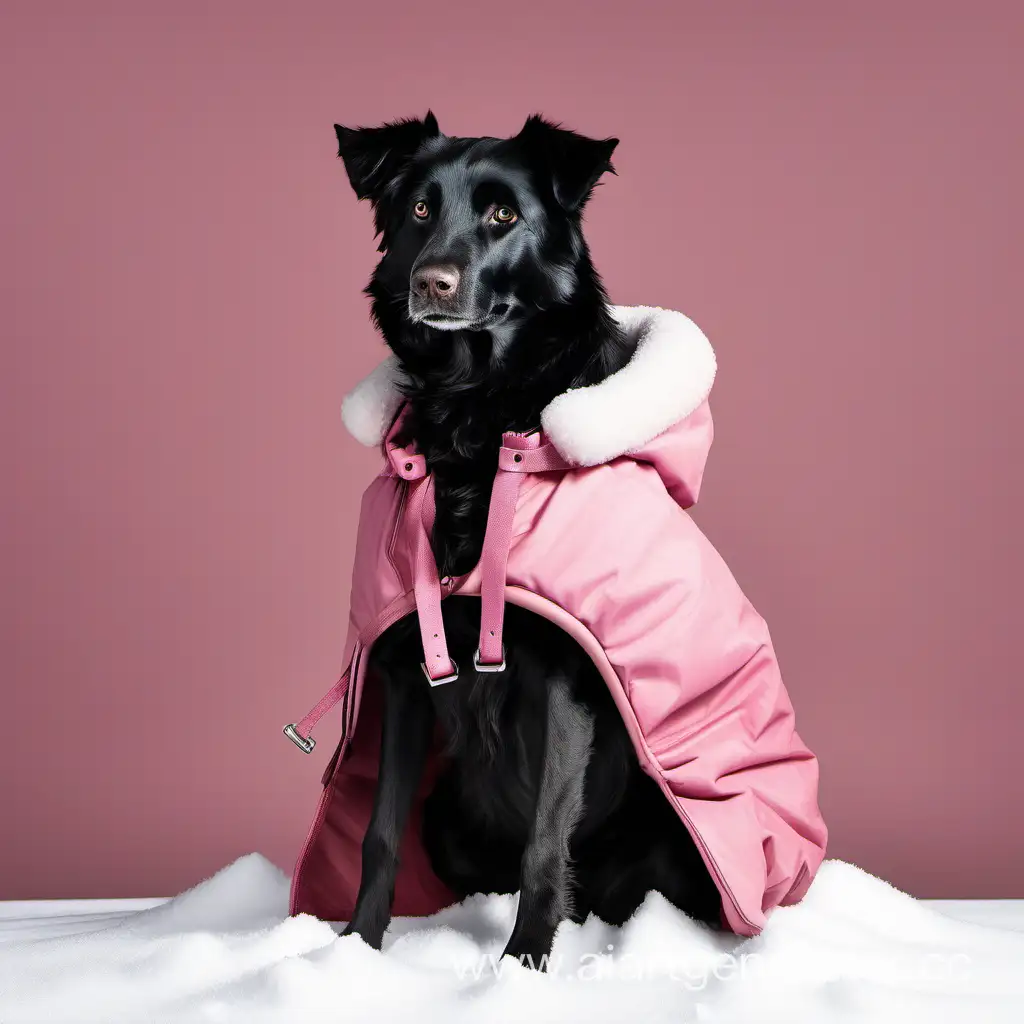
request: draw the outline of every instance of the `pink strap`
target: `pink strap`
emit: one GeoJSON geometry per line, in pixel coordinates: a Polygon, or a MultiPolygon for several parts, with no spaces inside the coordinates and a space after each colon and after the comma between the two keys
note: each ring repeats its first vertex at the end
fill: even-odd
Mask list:
{"type": "Polygon", "coordinates": [[[502,634],[505,602],[504,597],[507,565],[515,512],[522,477],[519,473],[505,471],[499,468],[493,485],[483,548],[480,561],[481,573],[480,595],[481,599],[481,623],[476,664],[478,668],[497,670],[505,664],[502,634]]]}
{"type": "Polygon", "coordinates": [[[433,476],[426,476],[412,485],[408,513],[412,518],[416,535],[414,557],[414,590],[424,656],[423,668],[432,685],[457,675],[457,669],[448,652],[442,616],[440,586],[435,556],[431,547],[430,538],[435,512],[433,476]]]}
{"type": "Polygon", "coordinates": [[[311,753],[315,745],[311,732],[321,718],[344,698],[350,683],[350,668],[347,666],[335,684],[299,722],[286,725],[283,733],[306,753],[311,753]]]}
{"type": "Polygon", "coordinates": [[[435,510],[433,477],[427,474],[425,456],[416,451],[414,443],[402,448],[393,446],[391,442],[403,417],[399,414],[385,442],[385,451],[393,472],[410,483],[411,489],[408,511],[415,535],[414,548],[414,591],[424,655],[423,668],[432,684],[448,680],[457,674],[457,669],[448,652],[443,624],[440,590],[436,561],[430,544],[435,510]]]}
{"type": "Polygon", "coordinates": [[[304,737],[308,737],[317,723],[322,717],[342,700],[349,687],[350,677],[350,672],[347,667],[334,685],[307,714],[296,726],[297,731],[304,737]]]}
{"type": "Polygon", "coordinates": [[[404,448],[388,447],[386,451],[391,470],[393,474],[410,481],[423,478],[427,473],[425,456],[415,451],[414,447],[411,445],[404,448]]]}
{"type": "Polygon", "coordinates": [[[476,663],[477,669],[497,671],[504,667],[503,624],[505,601],[506,572],[515,514],[523,474],[567,469],[570,465],[550,443],[541,444],[539,434],[524,435],[507,433],[503,437],[504,443],[499,451],[498,468],[493,486],[481,560],[481,624],[476,663]]]}

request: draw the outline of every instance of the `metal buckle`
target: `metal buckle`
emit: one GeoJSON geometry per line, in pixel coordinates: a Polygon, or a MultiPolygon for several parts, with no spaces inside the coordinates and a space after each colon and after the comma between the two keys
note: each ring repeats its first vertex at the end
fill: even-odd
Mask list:
{"type": "Polygon", "coordinates": [[[451,663],[454,671],[449,675],[435,679],[431,677],[425,663],[421,661],[421,668],[424,674],[431,686],[436,686],[452,682],[458,679],[459,675],[459,671],[457,663],[452,658],[451,663]]]}
{"type": "Polygon", "coordinates": [[[502,654],[501,661],[496,664],[480,662],[480,651],[478,647],[474,652],[473,661],[474,667],[478,672],[489,673],[503,672],[506,668],[505,651],[504,643],[502,646],[502,654]]]}
{"type": "Polygon", "coordinates": [[[295,722],[284,726],[283,732],[292,742],[307,754],[312,752],[315,746],[315,740],[311,737],[303,737],[297,730],[295,722]]]}

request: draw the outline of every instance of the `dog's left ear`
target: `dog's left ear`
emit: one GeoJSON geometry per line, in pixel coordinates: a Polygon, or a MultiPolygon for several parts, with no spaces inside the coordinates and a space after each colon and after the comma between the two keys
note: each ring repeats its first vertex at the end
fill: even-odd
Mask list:
{"type": "Polygon", "coordinates": [[[349,128],[335,124],[340,156],[343,161],[352,187],[359,199],[370,199],[375,205],[425,141],[440,134],[438,123],[432,112],[428,111],[424,119],[402,119],[376,127],[349,128]]]}
{"type": "Polygon", "coordinates": [[[539,115],[532,115],[516,137],[550,173],[554,195],[559,204],[570,213],[581,210],[599,179],[606,172],[616,173],[609,159],[619,142],[617,138],[598,140],[587,137],[548,121],[539,115]]]}

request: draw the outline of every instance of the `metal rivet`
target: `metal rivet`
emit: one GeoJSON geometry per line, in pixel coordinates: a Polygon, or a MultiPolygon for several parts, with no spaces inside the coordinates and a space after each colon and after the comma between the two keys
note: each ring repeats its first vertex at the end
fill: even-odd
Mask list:
{"type": "Polygon", "coordinates": [[[514,462],[518,463],[522,461],[523,458],[522,454],[516,453],[513,457],[514,462]]]}
{"type": "Polygon", "coordinates": [[[405,470],[410,472],[414,469],[414,464],[411,462],[407,462],[405,465],[405,470]]]}

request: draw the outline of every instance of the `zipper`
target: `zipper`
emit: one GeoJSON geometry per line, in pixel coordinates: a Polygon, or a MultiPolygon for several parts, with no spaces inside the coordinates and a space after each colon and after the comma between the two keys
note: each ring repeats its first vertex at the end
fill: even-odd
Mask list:
{"type": "Polygon", "coordinates": [[[403,518],[409,490],[409,481],[403,479],[401,483],[399,501],[394,520],[394,524],[386,550],[386,555],[391,566],[397,576],[401,576],[394,558],[394,551],[403,518]]]}

